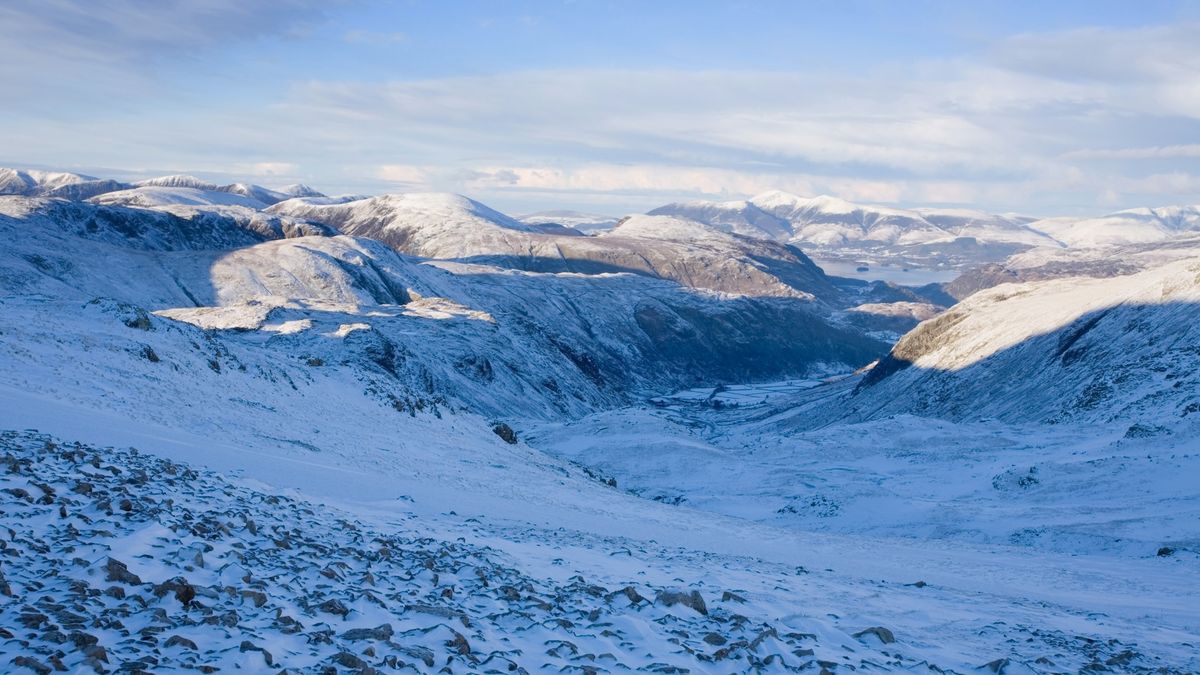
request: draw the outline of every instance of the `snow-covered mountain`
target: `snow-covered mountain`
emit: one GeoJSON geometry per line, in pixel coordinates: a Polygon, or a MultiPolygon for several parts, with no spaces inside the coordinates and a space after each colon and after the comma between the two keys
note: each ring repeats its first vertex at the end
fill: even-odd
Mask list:
{"type": "Polygon", "coordinates": [[[1030,219],[965,210],[933,209],[908,210],[860,205],[829,196],[805,198],[779,191],[771,191],[744,201],[720,202],[693,201],[665,205],[649,212],[655,215],[671,215],[698,220],[735,233],[791,243],[819,257],[838,259],[880,258],[891,261],[927,263],[940,256],[939,262],[956,266],[972,262],[998,260],[1013,252],[1035,246],[1062,246],[1061,242],[1031,226],[1030,219]]]}
{"type": "Polygon", "coordinates": [[[1093,218],[1054,218],[1038,220],[1030,224],[1031,227],[1048,234],[1070,246],[1080,248],[1095,248],[1119,245],[1161,242],[1185,233],[1200,232],[1200,206],[1171,206],[1171,207],[1131,209],[1093,218]]]}
{"type": "Polygon", "coordinates": [[[832,298],[841,292],[801,251],[772,241],[733,236],[699,222],[664,217],[632,216],[616,227],[591,238],[560,232],[560,226],[520,222],[467,198],[448,194],[410,194],[385,196],[331,205],[324,200],[293,199],[272,206],[269,212],[321,222],[347,234],[380,240],[401,253],[433,258],[485,263],[536,272],[609,273],[628,272],[675,281],[692,287],[740,294],[832,298]]]}
{"type": "Polygon", "coordinates": [[[116,181],[66,172],[51,172],[0,168],[0,195],[42,196],[75,200],[83,200],[103,193],[129,188],[127,184],[116,181]]]}
{"type": "Polygon", "coordinates": [[[298,184],[274,190],[255,184],[239,182],[226,185],[220,185],[188,175],[171,175],[144,180],[133,184],[130,189],[115,195],[105,195],[102,203],[122,204],[149,207],[182,204],[194,206],[207,205],[238,205],[260,210],[284,200],[297,197],[322,197],[326,196],[307,186],[298,184]]]}

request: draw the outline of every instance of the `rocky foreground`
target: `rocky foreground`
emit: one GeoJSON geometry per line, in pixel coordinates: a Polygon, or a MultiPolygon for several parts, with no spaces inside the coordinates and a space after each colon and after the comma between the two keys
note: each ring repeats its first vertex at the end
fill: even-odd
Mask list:
{"type": "MultiPolygon", "coordinates": [[[[649,672],[836,670],[839,666],[890,669],[920,665],[891,649],[896,637],[885,627],[867,627],[860,634],[836,636],[858,647],[822,647],[819,635],[787,630],[746,614],[747,601],[734,590],[707,596],[696,590],[634,585],[607,587],[577,576],[564,583],[533,578],[516,569],[495,549],[422,536],[419,522],[400,522],[386,532],[327,508],[231,483],[219,476],[135,451],[60,443],[33,432],[0,434],[1,495],[6,530],[2,544],[0,638],[5,670],[37,672],[151,672],[181,669],[368,673],[408,669],[423,672],[525,672],[543,669],[588,673],[634,670],[649,672]]],[[[1128,666],[1135,654],[1098,643],[1094,653],[1110,665],[1128,666]]]]}

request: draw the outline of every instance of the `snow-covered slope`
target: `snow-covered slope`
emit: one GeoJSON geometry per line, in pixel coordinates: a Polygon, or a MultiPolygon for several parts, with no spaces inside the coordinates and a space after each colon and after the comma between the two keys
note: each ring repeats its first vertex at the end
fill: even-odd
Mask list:
{"type": "Polygon", "coordinates": [[[954,419],[993,417],[1011,421],[1061,422],[1068,420],[1122,421],[1154,427],[1178,425],[1200,414],[1200,272],[1200,258],[1189,258],[1128,275],[1105,278],[1066,278],[1016,284],[1005,284],[974,294],[944,314],[922,324],[905,336],[867,377],[847,405],[853,420],[904,412],[954,419]]]}

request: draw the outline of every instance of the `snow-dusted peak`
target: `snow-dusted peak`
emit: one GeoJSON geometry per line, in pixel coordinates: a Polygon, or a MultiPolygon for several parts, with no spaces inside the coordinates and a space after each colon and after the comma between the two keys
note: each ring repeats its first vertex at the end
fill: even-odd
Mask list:
{"type": "Polygon", "coordinates": [[[858,205],[843,199],[827,195],[821,195],[807,200],[801,200],[797,205],[800,209],[828,213],[846,214],[864,210],[864,208],[858,205]]]}
{"type": "Polygon", "coordinates": [[[216,191],[219,187],[217,184],[206,181],[190,175],[178,174],[148,179],[133,183],[137,187],[158,187],[181,188],[189,188],[201,190],[209,190],[216,191]]]}
{"type": "Polygon", "coordinates": [[[307,185],[298,183],[285,186],[279,189],[278,191],[289,197],[295,198],[304,197],[325,197],[328,196],[307,185]]]}
{"type": "Polygon", "coordinates": [[[240,195],[257,201],[267,205],[276,203],[287,199],[289,195],[254,184],[242,183],[235,183],[217,188],[222,192],[240,195]]]}
{"type": "Polygon", "coordinates": [[[794,194],[779,190],[771,190],[756,195],[747,201],[763,209],[768,210],[780,207],[793,206],[807,200],[794,194]]]}

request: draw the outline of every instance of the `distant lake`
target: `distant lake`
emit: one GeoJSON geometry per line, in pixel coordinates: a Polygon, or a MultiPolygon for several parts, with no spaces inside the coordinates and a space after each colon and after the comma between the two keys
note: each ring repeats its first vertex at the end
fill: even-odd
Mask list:
{"type": "Polygon", "coordinates": [[[948,282],[958,277],[961,271],[950,269],[925,269],[912,267],[907,268],[885,265],[869,265],[868,271],[863,272],[857,271],[861,264],[848,262],[813,259],[828,275],[872,281],[879,280],[907,286],[920,286],[932,283],[948,282]]]}

